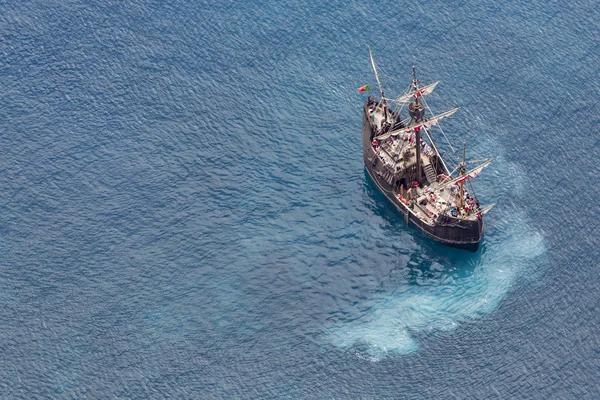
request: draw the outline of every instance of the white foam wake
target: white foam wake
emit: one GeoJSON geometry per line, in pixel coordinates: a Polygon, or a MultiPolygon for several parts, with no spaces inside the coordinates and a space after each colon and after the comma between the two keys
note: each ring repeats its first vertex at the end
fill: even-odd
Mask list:
{"type": "MultiPolygon", "coordinates": [[[[490,238],[488,245],[476,262],[473,272],[469,277],[455,279],[450,282],[426,286],[410,285],[403,289],[402,294],[395,291],[379,300],[363,315],[352,321],[329,329],[327,334],[335,346],[348,348],[359,345],[375,360],[390,352],[408,354],[417,351],[419,347],[413,335],[419,332],[454,329],[463,321],[475,319],[494,311],[516,279],[536,257],[540,257],[545,251],[542,235],[529,231],[525,219],[514,216],[503,223],[504,228],[499,236],[490,238]]],[[[456,265],[444,265],[448,270],[462,266],[456,265]]]]}

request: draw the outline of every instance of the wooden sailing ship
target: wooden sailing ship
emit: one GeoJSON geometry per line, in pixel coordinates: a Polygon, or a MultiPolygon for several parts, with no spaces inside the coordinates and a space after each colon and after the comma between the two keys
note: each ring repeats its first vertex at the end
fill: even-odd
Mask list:
{"type": "Polygon", "coordinates": [[[483,216],[494,206],[482,207],[473,190],[468,190],[466,185],[491,163],[492,159],[485,160],[482,164],[470,170],[466,168],[466,144],[463,150],[462,160],[454,171],[449,170],[437,147],[432,134],[432,127],[438,125],[439,121],[455,113],[458,107],[433,116],[424,96],[431,94],[439,82],[423,86],[417,79],[414,67],[412,81],[406,92],[397,98],[386,98],[373,57],[369,48],[371,62],[381,94],[379,101],[369,96],[364,105],[362,138],[363,156],[366,169],[379,190],[404,216],[406,225],[413,225],[426,236],[436,241],[451,246],[476,251],[483,236],[484,226],[483,216]],[[402,116],[405,106],[407,115],[402,116]]]}

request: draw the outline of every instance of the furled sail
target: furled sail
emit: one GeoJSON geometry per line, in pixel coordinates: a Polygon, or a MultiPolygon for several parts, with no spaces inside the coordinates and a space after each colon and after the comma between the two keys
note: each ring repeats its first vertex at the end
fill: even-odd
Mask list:
{"type": "Polygon", "coordinates": [[[399,104],[403,104],[413,99],[417,99],[423,95],[431,94],[439,82],[439,81],[435,82],[435,83],[425,86],[407,94],[399,97],[393,100],[393,102],[399,104]]]}
{"type": "Polygon", "coordinates": [[[459,184],[457,183],[462,183],[469,179],[475,178],[479,173],[493,161],[493,159],[490,159],[485,162],[477,167],[469,171],[463,175],[456,178],[445,183],[436,190],[439,190],[449,186],[459,184]]]}
{"type": "Polygon", "coordinates": [[[418,131],[423,128],[427,129],[437,124],[441,119],[449,116],[456,112],[459,108],[455,108],[453,109],[433,117],[425,121],[421,121],[411,126],[404,128],[392,131],[375,137],[375,139],[380,140],[386,139],[391,136],[396,136],[402,134],[409,133],[414,131],[418,131]]]}

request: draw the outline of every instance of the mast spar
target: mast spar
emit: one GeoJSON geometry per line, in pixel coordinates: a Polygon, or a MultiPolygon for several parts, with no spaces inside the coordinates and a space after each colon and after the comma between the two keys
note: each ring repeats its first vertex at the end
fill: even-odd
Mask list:
{"type": "Polygon", "coordinates": [[[368,46],[370,58],[372,65],[381,94],[381,102],[385,107],[386,103],[384,92],[377,70],[372,54],[371,50],[369,45],[369,48],[368,46]]]}
{"type": "Polygon", "coordinates": [[[375,139],[380,140],[386,139],[391,136],[395,136],[406,133],[414,131],[414,129],[428,129],[437,124],[441,119],[449,116],[456,112],[460,108],[455,108],[441,114],[435,116],[431,118],[426,121],[421,120],[419,123],[411,125],[411,126],[391,131],[380,135],[375,137],[375,139]]]}
{"type": "MultiPolygon", "coordinates": [[[[443,181],[441,185],[435,189],[439,191],[449,186],[454,185],[458,185],[462,182],[472,179],[479,175],[484,168],[490,165],[493,159],[488,159],[478,166],[468,171],[464,172],[459,172],[459,177],[452,179],[443,181]]],[[[466,166],[462,166],[462,161],[456,169],[463,167],[463,170],[466,169],[466,166]]]]}
{"type": "Polygon", "coordinates": [[[413,85],[411,83],[411,90],[410,92],[399,97],[392,101],[400,106],[409,101],[417,95],[417,92],[421,96],[431,94],[439,83],[439,81],[422,87],[417,91],[412,88],[413,85]]]}

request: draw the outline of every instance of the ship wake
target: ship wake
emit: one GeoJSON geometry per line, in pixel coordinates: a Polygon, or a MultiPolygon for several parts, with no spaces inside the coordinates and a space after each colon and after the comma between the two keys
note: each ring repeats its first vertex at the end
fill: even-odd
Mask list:
{"type": "MultiPolygon", "coordinates": [[[[519,276],[537,259],[542,256],[545,251],[542,235],[529,229],[524,218],[514,215],[505,221],[494,221],[503,228],[486,238],[486,246],[477,257],[471,274],[465,277],[445,279],[432,285],[406,285],[401,288],[397,288],[378,299],[373,304],[350,320],[329,328],[327,335],[333,344],[342,348],[352,349],[357,355],[376,361],[387,354],[410,354],[419,350],[418,339],[434,331],[447,331],[455,329],[463,322],[477,319],[494,311],[519,276]]],[[[441,262],[445,270],[459,270],[468,266],[469,259],[441,262]]]]}

